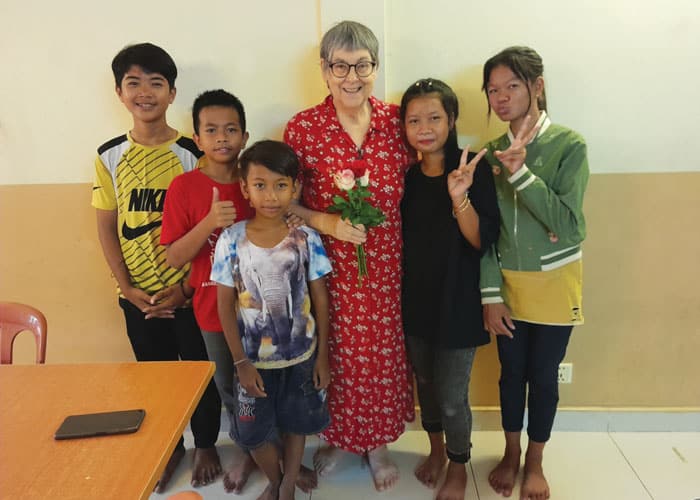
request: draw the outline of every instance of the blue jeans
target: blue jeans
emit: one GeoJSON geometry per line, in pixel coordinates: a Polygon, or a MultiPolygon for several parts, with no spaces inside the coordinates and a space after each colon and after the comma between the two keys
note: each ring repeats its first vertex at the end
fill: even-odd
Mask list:
{"type": "Polygon", "coordinates": [[[282,369],[259,369],[267,397],[257,398],[249,396],[236,377],[234,382],[237,394],[234,403],[234,415],[232,431],[233,437],[240,447],[247,450],[255,449],[269,442],[279,442],[279,433],[287,433],[301,435],[310,435],[319,433],[329,425],[330,417],[328,412],[325,391],[316,390],[313,383],[313,371],[315,356],[305,361],[282,369]]]}
{"type": "Polygon", "coordinates": [[[441,348],[433,345],[418,337],[406,336],[409,357],[415,374],[423,428],[429,433],[444,432],[448,458],[455,463],[466,463],[470,460],[472,418],[468,394],[470,376],[476,348],[450,349],[441,348]]]}
{"type": "Polygon", "coordinates": [[[550,437],[559,398],[558,393],[558,367],[564,357],[573,326],[558,326],[535,324],[514,320],[515,328],[512,339],[502,335],[497,336],[498,353],[501,366],[501,376],[499,381],[502,425],[506,432],[518,432],[522,430],[527,391],[528,421],[528,437],[535,442],[547,442],[550,437]]]}

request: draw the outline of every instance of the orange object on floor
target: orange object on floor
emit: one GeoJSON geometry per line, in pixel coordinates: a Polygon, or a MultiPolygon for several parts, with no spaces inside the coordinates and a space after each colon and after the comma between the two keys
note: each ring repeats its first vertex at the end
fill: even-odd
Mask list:
{"type": "Polygon", "coordinates": [[[168,497],[167,500],[201,500],[203,497],[198,493],[194,491],[184,491],[175,494],[168,497]]]}

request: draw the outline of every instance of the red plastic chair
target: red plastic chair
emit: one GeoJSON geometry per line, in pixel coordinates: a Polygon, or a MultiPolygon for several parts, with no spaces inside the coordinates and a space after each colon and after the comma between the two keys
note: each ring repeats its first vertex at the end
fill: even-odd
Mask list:
{"type": "Polygon", "coordinates": [[[0,302],[0,364],[11,364],[13,344],[16,337],[21,331],[31,331],[34,335],[36,346],[36,363],[44,364],[45,360],[47,333],[47,322],[45,317],[40,311],[33,307],[19,303],[5,302],[0,302]]]}

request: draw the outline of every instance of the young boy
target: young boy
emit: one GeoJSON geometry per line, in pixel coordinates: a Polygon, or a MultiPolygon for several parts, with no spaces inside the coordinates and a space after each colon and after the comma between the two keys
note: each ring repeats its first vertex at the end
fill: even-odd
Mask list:
{"type": "Polygon", "coordinates": [[[331,269],[318,234],[309,228],[288,229],[285,214],[297,188],[298,158],[290,147],[278,141],[260,141],[244,152],[239,161],[243,193],[256,211],[254,218],[236,224],[222,231],[217,243],[211,277],[217,284],[219,315],[236,369],[237,396],[235,406],[234,438],[242,448],[250,450],[254,460],[270,481],[261,499],[292,499],[304,449],[305,435],[318,433],[330,423],[323,390],[329,383],[327,335],[328,331],[328,296],[324,277],[331,269]],[[276,438],[279,431],[282,435],[284,475],[280,469],[276,438]],[[312,303],[315,317],[310,315],[312,303]]]}
{"type": "MultiPolygon", "coordinates": [[[[209,357],[216,364],[215,383],[233,426],[233,417],[235,392],[233,387],[234,373],[233,361],[218,317],[216,284],[210,280],[211,264],[217,239],[222,229],[239,220],[250,218],[254,213],[242,194],[238,180],[237,160],[248,139],[244,106],[238,98],[222,89],[203,92],[195,99],[192,110],[195,143],[204,154],[196,169],[176,177],[170,185],[164,209],[160,243],[167,246],[167,260],[171,266],[178,269],[191,262],[189,285],[185,286],[187,295],[193,295],[193,305],[195,316],[203,337],[209,357]]],[[[225,491],[240,494],[255,464],[247,453],[244,460],[227,471],[223,479],[225,491]]]]}
{"type": "MultiPolygon", "coordinates": [[[[166,112],[176,95],[175,82],[177,71],[174,61],[163,49],[148,42],[125,47],[113,58],[112,67],[118,96],[133,117],[133,129],[126,134],[111,140],[99,147],[92,201],[97,213],[98,234],[105,258],[118,285],[119,303],[124,312],[127,332],[135,356],[138,361],[193,360],[207,360],[207,353],[191,307],[182,307],[187,300],[184,290],[185,271],[168,267],[163,249],[159,245],[161,220],[166,191],[171,180],[183,172],[192,170],[197,162],[199,152],[192,141],[182,136],[166,123],[166,112]]],[[[215,444],[219,432],[221,403],[212,380],[190,420],[196,444],[191,485],[197,486],[209,483],[222,471],[215,444]]],[[[163,492],[173,472],[186,452],[181,438],[156,487],[156,491],[163,492]]]]}

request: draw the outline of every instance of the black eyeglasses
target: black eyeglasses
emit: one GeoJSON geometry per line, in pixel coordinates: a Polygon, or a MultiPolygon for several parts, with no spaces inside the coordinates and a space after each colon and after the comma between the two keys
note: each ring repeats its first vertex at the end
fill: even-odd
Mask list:
{"type": "Polygon", "coordinates": [[[367,77],[371,75],[377,63],[370,61],[362,61],[355,64],[350,64],[343,62],[328,63],[331,72],[335,77],[342,78],[346,77],[349,73],[351,68],[355,68],[355,71],[358,77],[367,77]]]}

